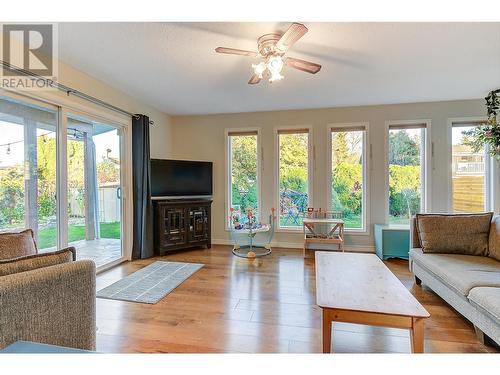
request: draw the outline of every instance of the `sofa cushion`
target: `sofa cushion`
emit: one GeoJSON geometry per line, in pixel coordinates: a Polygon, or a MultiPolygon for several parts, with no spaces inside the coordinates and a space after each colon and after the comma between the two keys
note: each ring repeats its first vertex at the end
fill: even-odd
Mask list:
{"type": "Polygon", "coordinates": [[[471,290],[469,294],[468,298],[474,306],[479,308],[489,315],[500,324],[500,288],[490,287],[476,287],[471,290]]]}
{"type": "Polygon", "coordinates": [[[75,260],[75,249],[72,247],[54,252],[43,253],[17,258],[6,260],[0,260],[0,277],[21,272],[22,272],[69,262],[75,260]]]}
{"type": "Polygon", "coordinates": [[[424,253],[441,253],[475,255],[488,256],[488,246],[490,226],[493,213],[482,213],[480,214],[417,214],[417,229],[422,249],[424,253]]]}
{"type": "Polygon", "coordinates": [[[0,260],[16,258],[35,254],[37,253],[37,249],[34,237],[34,232],[30,229],[28,229],[23,231],[15,233],[0,233],[0,260]]]}
{"type": "Polygon", "coordinates": [[[489,252],[488,256],[500,262],[500,215],[496,215],[492,220],[490,229],[489,240],[489,252]]]}
{"type": "Polygon", "coordinates": [[[500,287],[500,262],[488,257],[453,254],[439,254],[423,253],[421,249],[410,249],[410,258],[412,262],[416,262],[418,265],[434,275],[445,284],[463,296],[467,297],[471,289],[477,287],[500,287]]]}

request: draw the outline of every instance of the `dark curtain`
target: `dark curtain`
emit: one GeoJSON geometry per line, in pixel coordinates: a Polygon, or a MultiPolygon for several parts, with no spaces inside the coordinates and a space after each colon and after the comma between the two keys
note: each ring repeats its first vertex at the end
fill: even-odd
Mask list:
{"type": "Polygon", "coordinates": [[[133,217],[134,221],[133,228],[133,238],[132,259],[148,258],[154,255],[153,242],[153,212],[151,198],[150,157],[150,149],[149,120],[148,116],[142,115],[137,115],[132,118],[132,154],[133,176],[133,217]]]}

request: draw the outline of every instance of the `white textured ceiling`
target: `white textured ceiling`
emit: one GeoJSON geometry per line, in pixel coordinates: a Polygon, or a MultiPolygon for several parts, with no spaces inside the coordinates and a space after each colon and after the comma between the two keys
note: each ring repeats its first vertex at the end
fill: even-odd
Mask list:
{"type": "Polygon", "coordinates": [[[283,81],[271,84],[265,80],[258,85],[246,84],[252,73],[251,64],[256,60],[248,57],[216,54],[213,48],[220,46],[256,50],[256,39],[263,34],[273,32],[284,32],[290,23],[60,23],[59,28],[59,54],[61,60],[171,115],[244,112],[312,108],[480,98],[491,89],[500,86],[500,23],[305,23],[310,31],[288,52],[289,56],[305,59],[322,64],[322,70],[314,76],[285,66],[283,81]]]}

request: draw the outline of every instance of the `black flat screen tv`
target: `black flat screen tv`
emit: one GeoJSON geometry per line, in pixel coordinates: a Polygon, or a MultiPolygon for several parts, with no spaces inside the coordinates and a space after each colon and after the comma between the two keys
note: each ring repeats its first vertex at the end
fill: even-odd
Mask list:
{"type": "Polygon", "coordinates": [[[177,160],[151,159],[151,181],[152,197],[173,197],[171,198],[180,197],[207,196],[212,196],[212,162],[177,160]]]}

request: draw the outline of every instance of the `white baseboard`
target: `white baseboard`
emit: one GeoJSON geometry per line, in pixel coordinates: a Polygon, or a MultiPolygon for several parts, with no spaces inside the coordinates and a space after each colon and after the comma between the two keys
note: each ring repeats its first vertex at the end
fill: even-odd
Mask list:
{"type": "Polygon", "coordinates": [[[218,239],[213,239],[212,237],[211,243],[214,245],[233,245],[234,243],[234,242],[230,240],[218,239]]]}
{"type": "MultiPolygon", "coordinates": [[[[344,248],[347,251],[356,252],[371,253],[375,253],[375,249],[373,246],[359,245],[345,245],[344,248]]],[[[271,245],[274,248],[282,248],[303,249],[303,243],[299,242],[272,242],[271,245]]],[[[233,245],[234,243],[233,241],[225,239],[212,239],[212,244],[217,245],[233,245]]],[[[316,247],[314,249],[319,250],[324,250],[328,248],[324,247],[322,248],[316,247]]],[[[309,249],[313,249],[312,247],[309,247],[309,249]]]]}

